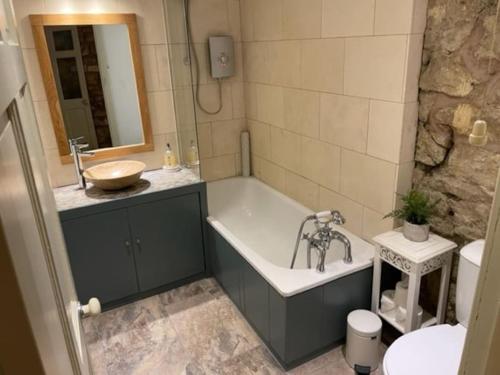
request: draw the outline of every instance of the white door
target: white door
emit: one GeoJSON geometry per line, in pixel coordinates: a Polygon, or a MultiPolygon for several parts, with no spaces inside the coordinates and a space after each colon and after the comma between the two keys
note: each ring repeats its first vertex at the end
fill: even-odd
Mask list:
{"type": "MultiPolygon", "coordinates": [[[[0,224],[3,228],[28,317],[46,374],[63,375],[86,375],[91,373],[84,341],[81,335],[81,326],[77,299],[54,198],[48,181],[47,168],[30,96],[20,49],[15,39],[5,40],[0,45],[0,224]]],[[[0,35],[5,35],[2,13],[10,12],[10,0],[0,0],[0,35]]]]}
{"type": "Polygon", "coordinates": [[[46,36],[61,106],[65,127],[69,138],[75,138],[83,136],[92,150],[98,148],[97,140],[89,101],[89,97],[86,83],[82,57],[76,26],[53,26],[46,29],[46,36]]]}

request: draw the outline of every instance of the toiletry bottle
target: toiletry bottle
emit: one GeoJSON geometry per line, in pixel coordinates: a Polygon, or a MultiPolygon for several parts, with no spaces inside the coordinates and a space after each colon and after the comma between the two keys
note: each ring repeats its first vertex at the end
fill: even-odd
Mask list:
{"type": "Polygon", "coordinates": [[[187,157],[187,164],[190,166],[195,166],[199,165],[198,153],[194,140],[191,140],[191,142],[190,146],[188,150],[187,157]]]}
{"type": "Polygon", "coordinates": [[[175,154],[174,154],[169,143],[167,143],[166,150],[164,156],[164,168],[167,169],[173,169],[177,167],[177,162],[175,154]]]}

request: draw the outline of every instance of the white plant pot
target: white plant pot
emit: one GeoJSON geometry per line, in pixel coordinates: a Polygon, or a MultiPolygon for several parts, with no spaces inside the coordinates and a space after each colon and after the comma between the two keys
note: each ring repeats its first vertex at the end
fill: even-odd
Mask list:
{"type": "Polygon", "coordinates": [[[429,236],[430,228],[430,224],[419,225],[410,223],[405,220],[403,227],[403,233],[404,237],[411,241],[416,242],[423,242],[428,240],[429,236]]]}

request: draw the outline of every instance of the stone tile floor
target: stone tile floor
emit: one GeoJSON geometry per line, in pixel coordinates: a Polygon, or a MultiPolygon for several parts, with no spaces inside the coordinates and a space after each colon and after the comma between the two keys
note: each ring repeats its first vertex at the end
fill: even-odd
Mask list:
{"type": "MultiPolygon", "coordinates": [[[[91,362],[95,375],[203,375],[222,374],[235,375],[260,374],[265,375],[284,374],[303,375],[354,374],[344,359],[341,346],[288,372],[283,370],[214,279],[209,278],[127,305],[103,313],[98,316],[85,319],[83,324],[91,362]]],[[[379,367],[374,374],[383,374],[379,367]]],[[[385,352],[385,347],[381,347],[381,353],[385,352]]]]}

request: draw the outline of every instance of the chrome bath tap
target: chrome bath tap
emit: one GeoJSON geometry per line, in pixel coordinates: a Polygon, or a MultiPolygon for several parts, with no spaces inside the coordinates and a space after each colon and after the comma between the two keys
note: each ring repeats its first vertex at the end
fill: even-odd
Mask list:
{"type": "Polygon", "coordinates": [[[316,268],[318,272],[325,272],[325,266],[326,254],[330,247],[332,241],[340,241],[344,246],[345,251],[344,260],[345,263],[352,263],[351,246],[350,240],[343,234],[333,228],[330,224],[341,225],[345,223],[345,219],[339,211],[333,210],[331,211],[326,211],[307,216],[301,224],[297,238],[295,249],[290,269],[294,267],[299,245],[301,240],[307,240],[307,267],[311,269],[311,253],[314,248],[318,256],[318,262],[316,268]],[[314,220],[315,230],[313,233],[307,233],[303,234],[304,225],[310,220],[314,220]]]}
{"type": "Polygon", "coordinates": [[[77,137],[79,138],[70,139],[68,140],[71,154],[73,157],[76,175],[78,180],[78,184],[81,189],[86,189],[86,182],[82,172],[84,172],[83,163],[81,159],[81,155],[85,155],[92,156],[96,153],[89,151],[82,151],[90,146],[88,144],[80,143],[84,141],[84,137],[77,137]]]}

